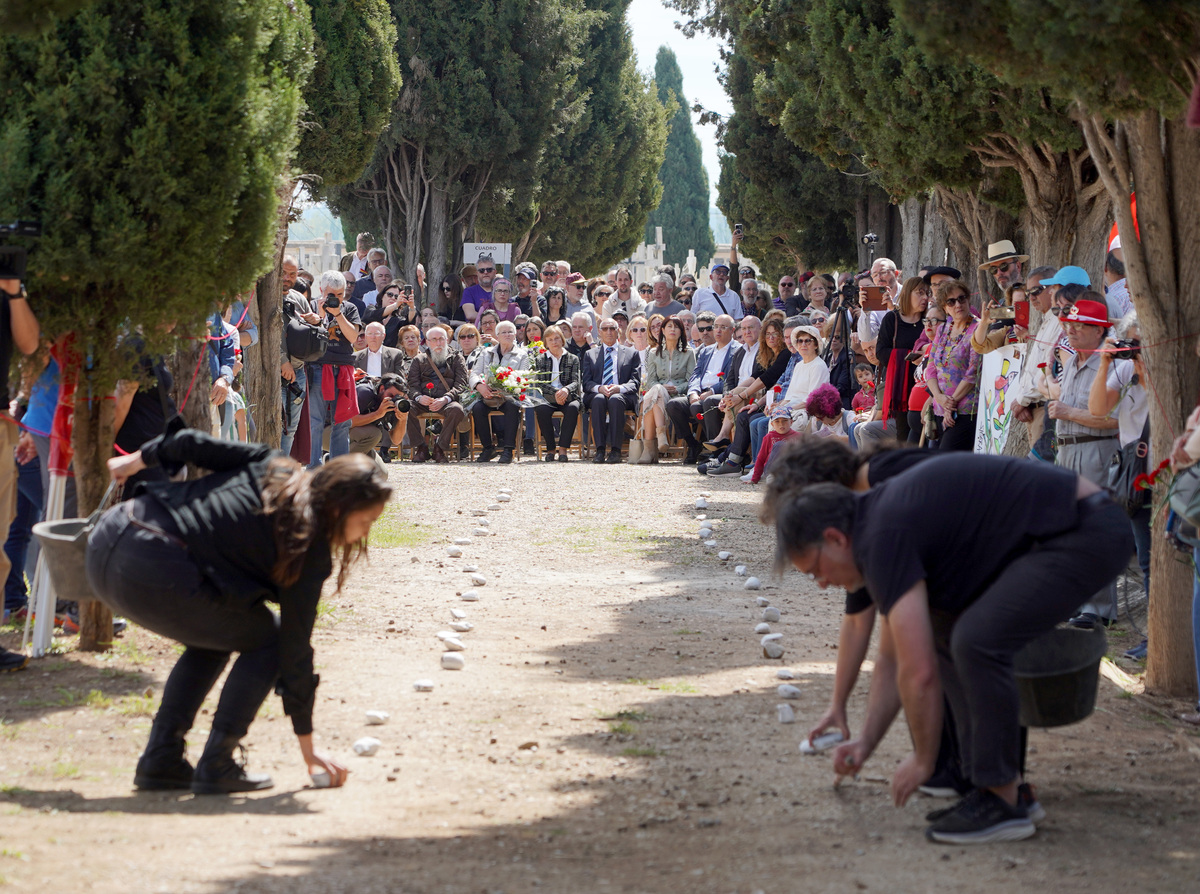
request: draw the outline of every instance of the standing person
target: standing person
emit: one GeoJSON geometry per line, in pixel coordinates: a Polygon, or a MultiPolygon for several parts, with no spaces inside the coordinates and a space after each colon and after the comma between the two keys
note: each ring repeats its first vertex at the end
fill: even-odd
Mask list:
{"type": "Polygon", "coordinates": [[[611,318],[615,312],[620,311],[625,313],[627,319],[642,311],[647,302],[648,295],[635,295],[632,290],[633,274],[626,266],[620,266],[615,272],[615,292],[610,292],[609,296],[601,302],[601,318],[611,318]]]}
{"type": "MultiPolygon", "coordinates": [[[[1047,404],[1047,417],[1056,421],[1057,447],[1057,464],[1100,486],[1105,486],[1112,456],[1118,448],[1119,422],[1116,418],[1092,415],[1088,409],[1093,380],[1102,374],[1102,348],[1109,326],[1107,306],[1098,292],[1085,291],[1061,319],[1073,354],[1065,358],[1058,396],[1047,404]]],[[[1116,587],[1111,582],[1080,607],[1071,624],[1085,629],[1100,625],[1107,627],[1116,621],[1118,614],[1116,587]]],[[[1127,562],[1130,550],[1124,555],[1127,562]]]]}
{"type": "Polygon", "coordinates": [[[585,398],[591,418],[596,454],[592,462],[616,464],[621,463],[621,451],[624,439],[625,412],[636,408],[641,376],[641,367],[637,352],[631,348],[617,344],[619,329],[616,320],[606,319],[600,323],[601,344],[591,349],[583,356],[582,377],[585,398]]]}
{"type": "Polygon", "coordinates": [[[598,335],[596,311],[587,296],[588,281],[580,273],[571,273],[566,278],[566,300],[564,306],[566,318],[574,322],[575,316],[580,313],[585,313],[589,318],[590,332],[592,336],[598,335]]]}
{"type": "Polygon", "coordinates": [[[979,370],[982,357],[971,347],[971,337],[977,322],[970,309],[968,287],[960,279],[939,283],[935,293],[938,306],[947,314],[947,323],[939,327],[933,339],[925,380],[934,404],[934,412],[942,421],[940,450],[973,450],[975,436],[979,370]]]}
{"type": "Polygon", "coordinates": [[[778,284],[778,294],[773,303],[774,308],[784,310],[786,316],[790,317],[802,313],[807,302],[802,293],[797,293],[797,280],[795,275],[790,272],[780,277],[778,284]]]}
{"type": "Polygon", "coordinates": [[[986,262],[977,269],[990,273],[1001,295],[1013,284],[1024,281],[1023,265],[1029,260],[1029,256],[1018,253],[1013,242],[1009,240],[1003,240],[988,245],[986,262]]]}
{"type": "Polygon", "coordinates": [[[348,776],[344,766],[312,749],[312,715],[317,683],[310,640],[323,584],[332,572],[332,551],[340,552],[339,591],[356,559],[365,554],[367,534],[392,494],[385,475],[364,455],[340,457],[311,473],[263,445],[221,442],[191,429],[150,440],[134,453],[108,460],[113,479],[120,483],[144,469],[164,465],[175,470],[190,461],[215,474],[182,483],[160,482],[102,516],[88,542],[87,567],[88,582],[105,603],[156,633],[179,641],[186,647],[168,678],[145,752],[138,763],[134,785],[147,790],[190,789],[198,795],[262,790],[273,785],[268,776],[247,773],[232,757],[272,687],[280,691],[308,771],[328,772],[331,785],[340,786],[348,776]],[[225,682],[205,749],[194,770],[184,757],[185,739],[203,702],[234,651],[240,653],[225,682]],[[278,616],[265,604],[268,600],[279,605],[278,616]]]}
{"type": "Polygon", "coordinates": [[[714,316],[729,315],[736,324],[744,315],[740,298],[736,292],[728,288],[729,268],[726,264],[719,262],[713,264],[710,270],[710,287],[697,290],[693,296],[690,308],[697,316],[704,311],[710,311],[714,316]]]}
{"type": "Polygon", "coordinates": [[[571,338],[567,343],[566,349],[582,361],[583,355],[592,347],[591,334],[594,317],[582,312],[577,312],[571,318],[571,338]]]}
{"type": "Polygon", "coordinates": [[[651,300],[644,310],[645,314],[649,317],[655,314],[662,315],[664,319],[677,314],[684,309],[683,305],[672,298],[674,283],[671,277],[667,274],[657,274],[651,282],[651,300]]]}
{"type": "Polygon", "coordinates": [[[565,290],[557,286],[548,287],[543,296],[546,303],[546,309],[545,320],[547,324],[553,324],[563,320],[570,322],[571,314],[567,311],[565,290]]]}
{"type": "Polygon", "coordinates": [[[920,277],[911,277],[903,284],[894,310],[887,313],[881,322],[876,347],[876,352],[879,362],[885,369],[884,392],[882,407],[884,420],[895,418],[897,439],[902,444],[911,440],[907,411],[910,394],[914,386],[915,365],[907,359],[923,331],[923,315],[929,303],[930,291],[920,277]]]}
{"type": "Polygon", "coordinates": [[[670,316],[663,325],[662,336],[658,345],[647,352],[643,367],[644,375],[642,383],[645,388],[642,404],[644,435],[644,449],[638,464],[657,463],[660,448],[668,447],[666,406],[671,399],[686,393],[696,364],[695,352],[688,343],[678,316],[670,316]]]}
{"type": "Polygon", "coordinates": [[[556,459],[553,426],[553,416],[557,413],[562,415],[557,450],[557,462],[569,462],[569,449],[578,424],[582,398],[581,366],[578,357],[565,349],[565,339],[558,327],[552,326],[543,335],[545,352],[535,357],[534,368],[538,375],[538,385],[543,399],[535,408],[536,419],[546,450],[545,462],[556,459]]]}
{"type": "Polygon", "coordinates": [[[1014,458],[961,455],[925,462],[859,495],[841,484],[819,484],[785,496],[776,516],[777,563],[811,575],[822,588],[837,584],[852,592],[864,587],[883,619],[866,720],[858,738],[836,748],[833,767],[838,775],[857,774],[876,749],[902,706],[915,747],[892,776],[892,798],[899,807],[933,774],[941,737],[943,692],[954,708],[966,774],[974,789],[951,809],[933,818],[925,836],[936,843],[969,844],[1022,840],[1037,832],[1028,808],[1019,801],[1021,740],[1014,658],[1023,647],[1068,618],[1080,599],[1119,574],[1132,547],[1127,519],[1094,483],[1063,470],[1014,458]]]}
{"type": "Polygon", "coordinates": [[[351,421],[358,411],[353,371],[354,345],[361,329],[357,308],[345,300],[346,280],[339,271],[326,271],[320,278],[321,295],[315,302],[314,311],[329,335],[328,347],[323,357],[307,367],[310,440],[309,470],[321,465],[324,429],[327,424],[331,426],[329,454],[331,458],[348,453],[351,421]]]}
{"type": "Polygon", "coordinates": [[[484,301],[480,308],[481,313],[489,310],[495,313],[498,321],[515,321],[521,314],[521,308],[511,299],[512,285],[508,280],[502,277],[497,277],[492,282],[492,290],[490,298],[484,301]]]}
{"type": "MultiPolygon", "coordinates": [[[[471,275],[477,276],[479,282],[467,286],[464,290],[461,305],[465,320],[472,323],[476,322],[479,312],[483,309],[485,302],[490,302],[492,297],[492,288],[497,272],[495,263],[491,255],[484,255],[479,258],[471,275]]],[[[464,282],[469,276],[464,271],[463,276],[464,282]]]]}
{"type": "Polygon", "coordinates": [[[538,292],[537,268],[530,264],[518,265],[515,274],[515,283],[518,291],[511,300],[519,307],[520,312],[531,318],[540,318],[544,317],[546,309],[545,303],[538,292]]]}
{"type": "Polygon", "coordinates": [[[832,290],[829,284],[822,275],[815,275],[806,282],[803,289],[807,304],[801,312],[807,314],[818,310],[827,316],[833,311],[828,303],[832,290]]]}
{"type": "Polygon", "coordinates": [[[339,271],[352,274],[355,280],[366,275],[369,251],[375,246],[374,237],[368,232],[360,232],[356,238],[356,250],[342,256],[339,262],[339,271]]]}

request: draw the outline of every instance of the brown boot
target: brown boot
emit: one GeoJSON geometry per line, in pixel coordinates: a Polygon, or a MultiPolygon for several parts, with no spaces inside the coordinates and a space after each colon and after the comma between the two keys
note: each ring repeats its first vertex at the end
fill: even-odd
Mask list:
{"type": "Polygon", "coordinates": [[[412,461],[415,463],[423,463],[428,461],[430,457],[428,447],[426,444],[422,443],[416,449],[413,454],[412,461]]]}
{"type": "Polygon", "coordinates": [[[657,464],[658,460],[658,449],[657,440],[650,438],[642,438],[643,446],[642,454],[635,464],[657,464]]]}

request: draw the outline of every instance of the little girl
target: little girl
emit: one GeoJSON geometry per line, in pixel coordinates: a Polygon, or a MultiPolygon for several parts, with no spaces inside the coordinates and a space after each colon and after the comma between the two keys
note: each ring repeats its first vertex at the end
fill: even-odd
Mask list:
{"type": "Polygon", "coordinates": [[[769,431],[765,436],[759,450],[755,463],[750,483],[758,484],[769,462],[772,451],[779,444],[801,435],[792,429],[792,418],[790,409],[782,403],[776,403],[770,411],[769,431]]]}

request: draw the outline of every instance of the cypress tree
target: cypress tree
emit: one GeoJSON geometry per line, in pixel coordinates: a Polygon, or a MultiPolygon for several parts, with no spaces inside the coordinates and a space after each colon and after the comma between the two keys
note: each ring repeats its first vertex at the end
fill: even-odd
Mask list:
{"type": "Polygon", "coordinates": [[[692,125],[690,106],[684,93],[682,74],[675,55],[669,47],[663,45],[658,51],[655,67],[655,79],[660,101],[665,106],[674,103],[676,108],[670,122],[665,159],[659,172],[659,179],[663,186],[662,199],[647,221],[644,242],[653,243],[656,227],[662,226],[666,258],[677,263],[686,259],[688,251],[694,249],[699,262],[703,264],[712,256],[715,246],[709,221],[709,207],[710,199],[708,175],[703,165],[701,147],[692,125]]]}

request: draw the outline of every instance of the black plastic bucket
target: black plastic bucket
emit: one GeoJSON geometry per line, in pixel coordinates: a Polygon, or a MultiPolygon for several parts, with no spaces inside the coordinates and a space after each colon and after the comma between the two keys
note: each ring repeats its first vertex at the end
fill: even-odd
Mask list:
{"type": "Polygon", "coordinates": [[[1094,711],[1097,693],[1100,662],[1107,650],[1107,639],[1103,628],[1098,626],[1091,631],[1062,626],[1050,631],[1027,645],[1015,658],[1014,666],[1020,701],[1020,723],[1028,727],[1057,727],[1082,721],[1094,711]]]}

